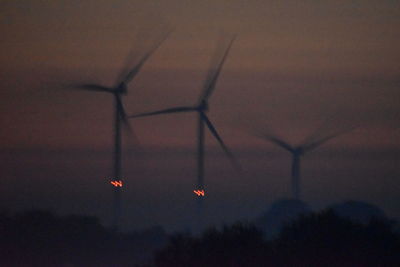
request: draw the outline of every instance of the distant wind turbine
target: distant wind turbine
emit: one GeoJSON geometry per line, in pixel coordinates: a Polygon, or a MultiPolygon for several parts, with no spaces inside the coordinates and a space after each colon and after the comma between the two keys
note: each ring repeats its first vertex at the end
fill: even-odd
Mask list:
{"type": "Polygon", "coordinates": [[[123,71],[126,69],[123,69],[114,87],[107,87],[95,84],[85,84],[74,86],[76,89],[94,92],[110,93],[114,99],[114,148],[113,163],[114,161],[113,172],[114,176],[110,182],[113,186],[114,190],[114,204],[113,227],[118,230],[121,207],[121,192],[123,185],[123,180],[121,174],[121,122],[127,131],[133,134],[129,124],[125,110],[122,103],[121,96],[127,94],[127,86],[129,82],[133,80],[149,57],[153,54],[162,43],[166,39],[170,32],[168,32],[153,44],[139,60],[137,64],[129,71],[123,71]]]}
{"type": "MultiPolygon", "coordinates": [[[[323,144],[334,138],[351,130],[346,130],[340,131],[330,135],[309,141],[302,142],[303,144],[295,146],[291,145],[285,141],[275,136],[267,134],[258,135],[258,136],[267,140],[278,146],[291,153],[292,157],[291,177],[292,189],[292,194],[295,199],[301,199],[300,180],[300,160],[303,155],[317,148],[323,144]]],[[[305,140],[309,140],[312,138],[308,138],[305,140]]]]}
{"type": "Polygon", "coordinates": [[[216,139],[232,163],[237,167],[239,166],[236,161],[233,155],[229,150],[206,114],[208,110],[208,101],[212,93],[215,89],[216,84],[222,68],[232,45],[234,41],[235,37],[232,37],[227,44],[223,46],[224,50],[222,56],[217,52],[213,58],[213,62],[218,63],[211,67],[203,86],[203,92],[200,97],[198,103],[194,106],[185,106],[177,107],[151,112],[138,114],[130,116],[131,118],[135,118],[155,115],[172,113],[193,112],[197,112],[198,119],[197,142],[197,186],[193,192],[196,194],[199,200],[199,206],[201,210],[202,201],[205,195],[204,180],[204,129],[206,124],[211,133],[216,139]],[[218,56],[218,58],[214,57],[218,56]]]}

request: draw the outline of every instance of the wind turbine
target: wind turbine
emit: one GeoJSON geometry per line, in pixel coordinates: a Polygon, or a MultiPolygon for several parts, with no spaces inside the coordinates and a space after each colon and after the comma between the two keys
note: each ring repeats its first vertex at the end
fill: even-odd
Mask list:
{"type": "MultiPolygon", "coordinates": [[[[217,59],[214,57],[212,62],[219,62],[210,68],[208,75],[203,85],[203,91],[196,105],[194,106],[182,106],[160,110],[152,112],[142,113],[130,116],[129,117],[134,118],[157,115],[164,114],[188,112],[196,112],[198,118],[197,141],[197,186],[193,191],[196,195],[198,199],[199,210],[201,210],[202,202],[205,195],[204,178],[204,137],[205,125],[218,142],[232,163],[237,167],[239,166],[232,154],[227,147],[214,126],[206,114],[208,111],[208,101],[215,88],[219,75],[232,45],[234,41],[235,37],[232,37],[224,47],[223,45],[224,51],[221,58],[220,54],[217,59]]],[[[218,50],[214,56],[218,56],[218,50]]]]}
{"type": "Polygon", "coordinates": [[[315,139],[315,134],[308,137],[302,144],[295,146],[291,145],[287,142],[273,135],[268,134],[258,135],[258,136],[267,140],[289,152],[292,156],[291,177],[292,188],[292,192],[294,199],[301,199],[300,180],[300,160],[303,155],[317,148],[332,139],[351,130],[353,128],[345,130],[336,132],[336,133],[315,139]],[[314,138],[310,137],[314,136],[314,138]]]}
{"type": "Polygon", "coordinates": [[[119,224],[119,220],[121,209],[121,192],[123,185],[123,179],[121,175],[122,171],[121,170],[122,166],[121,161],[121,125],[125,126],[125,128],[133,134],[127,119],[127,115],[123,106],[121,98],[122,96],[127,94],[127,86],[139,72],[147,60],[157,49],[168,36],[170,31],[158,40],[146,51],[133,68],[127,71],[123,69],[114,87],[107,87],[95,84],[85,84],[74,86],[76,89],[94,92],[98,92],[112,94],[114,101],[114,143],[113,166],[113,173],[114,177],[112,177],[110,182],[114,189],[114,205],[113,226],[117,231],[119,224]]]}

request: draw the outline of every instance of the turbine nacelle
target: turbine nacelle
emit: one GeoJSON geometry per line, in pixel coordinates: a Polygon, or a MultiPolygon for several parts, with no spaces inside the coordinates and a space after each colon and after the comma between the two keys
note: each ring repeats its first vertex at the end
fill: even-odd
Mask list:
{"type": "Polygon", "coordinates": [[[122,84],[121,82],[115,90],[115,93],[118,94],[123,95],[127,95],[127,87],[125,83],[126,82],[122,82],[122,84]]]}
{"type": "Polygon", "coordinates": [[[202,100],[197,108],[198,111],[201,112],[207,112],[209,108],[208,102],[206,100],[202,100]]]}
{"type": "Polygon", "coordinates": [[[302,156],[305,152],[304,148],[301,146],[300,147],[296,147],[292,149],[293,153],[294,154],[298,156],[302,156]]]}

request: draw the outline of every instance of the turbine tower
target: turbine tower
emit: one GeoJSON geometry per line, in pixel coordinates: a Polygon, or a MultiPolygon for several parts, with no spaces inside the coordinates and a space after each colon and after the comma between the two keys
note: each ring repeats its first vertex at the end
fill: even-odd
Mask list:
{"type": "Polygon", "coordinates": [[[202,204],[205,196],[204,175],[204,137],[205,125],[217,141],[233,164],[239,168],[237,163],[233,155],[229,150],[206,114],[208,111],[208,101],[215,88],[219,76],[224,63],[227,57],[231,47],[234,41],[235,37],[233,37],[228,40],[230,41],[221,46],[223,49],[223,53],[218,53],[220,49],[217,49],[212,61],[217,64],[211,66],[203,86],[203,92],[200,97],[197,104],[194,106],[183,106],[165,109],[152,112],[142,113],[130,116],[129,117],[134,118],[164,114],[188,112],[196,112],[197,114],[197,171],[197,183],[196,188],[192,191],[196,194],[198,201],[199,216],[202,216],[202,204]]]}
{"type": "Polygon", "coordinates": [[[127,94],[127,84],[133,80],[149,57],[154,53],[164,40],[166,39],[170,32],[169,32],[155,42],[142,56],[134,67],[127,71],[123,70],[115,86],[113,87],[107,87],[95,84],[84,84],[75,86],[76,89],[94,92],[108,93],[112,95],[114,100],[114,142],[113,165],[113,176],[110,182],[114,189],[114,211],[112,224],[114,229],[117,230],[119,226],[119,221],[121,213],[121,192],[123,185],[122,170],[121,141],[121,125],[125,126],[126,129],[133,133],[128,122],[126,113],[122,103],[121,97],[127,94]]]}
{"type": "Polygon", "coordinates": [[[350,130],[344,130],[344,131],[340,131],[330,135],[316,139],[310,140],[310,137],[305,139],[310,141],[304,141],[303,144],[295,146],[291,145],[287,142],[273,135],[265,134],[258,136],[267,140],[289,152],[292,156],[291,174],[291,178],[292,194],[294,199],[301,199],[300,176],[300,160],[303,155],[317,148],[328,141],[350,130]]]}

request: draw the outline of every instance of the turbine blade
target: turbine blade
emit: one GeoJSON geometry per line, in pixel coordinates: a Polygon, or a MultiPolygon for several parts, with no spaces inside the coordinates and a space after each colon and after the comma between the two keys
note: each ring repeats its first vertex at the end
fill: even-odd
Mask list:
{"type": "Polygon", "coordinates": [[[234,167],[241,172],[241,168],[242,169],[240,165],[234,156],[225,144],[224,142],[211,122],[206,115],[202,112],[200,113],[203,120],[206,124],[212,134],[217,140],[220,145],[224,151],[234,167]]]}
{"type": "Polygon", "coordinates": [[[113,89],[98,85],[92,84],[82,84],[84,85],[80,85],[74,86],[74,89],[81,90],[90,91],[103,92],[114,93],[114,91],[113,89]]]}
{"type": "Polygon", "coordinates": [[[123,128],[134,141],[135,145],[139,148],[140,148],[140,144],[139,139],[132,127],[129,121],[125,119],[123,119],[122,122],[123,128]]]}
{"type": "Polygon", "coordinates": [[[324,120],[322,124],[320,124],[318,128],[317,128],[309,135],[303,140],[302,144],[306,144],[311,143],[320,138],[324,136],[324,132],[332,122],[335,116],[335,114],[332,115],[324,120]]]}
{"type": "Polygon", "coordinates": [[[137,144],[139,143],[138,138],[133,129],[130,123],[121,99],[120,95],[116,95],[116,100],[118,112],[119,116],[120,116],[123,127],[124,130],[129,133],[130,136],[134,139],[137,144]]]}
{"type": "Polygon", "coordinates": [[[289,151],[292,152],[294,151],[294,148],[289,144],[281,139],[278,138],[274,136],[267,135],[263,135],[262,137],[281,147],[284,149],[289,151]]]}
{"type": "Polygon", "coordinates": [[[229,52],[234,41],[236,37],[237,36],[233,36],[230,40],[227,46],[224,51],[223,55],[216,68],[211,67],[211,68],[205,81],[204,84],[203,89],[204,87],[204,92],[200,98],[199,102],[206,101],[211,95],[215,88],[216,83],[220,74],[222,68],[229,52]]]}
{"type": "Polygon", "coordinates": [[[127,115],[123,106],[121,98],[119,94],[116,94],[116,101],[117,105],[118,113],[123,123],[127,123],[127,115]]]}
{"type": "Polygon", "coordinates": [[[168,37],[172,31],[172,30],[169,31],[156,42],[154,46],[149,49],[139,61],[135,67],[130,70],[121,82],[125,84],[129,83],[133,78],[137,75],[144,64],[148,59],[160,46],[168,37]]]}
{"type": "Polygon", "coordinates": [[[352,129],[347,129],[325,137],[311,143],[302,146],[304,151],[306,152],[311,151],[315,149],[323,144],[336,137],[340,135],[344,134],[353,130],[355,128],[350,128],[352,129]]]}
{"type": "Polygon", "coordinates": [[[175,107],[177,108],[173,108],[165,109],[161,110],[152,112],[135,114],[136,115],[127,116],[130,118],[135,118],[149,116],[163,114],[175,113],[182,112],[186,112],[195,111],[198,109],[194,107],[175,107]]]}

